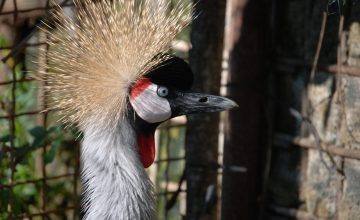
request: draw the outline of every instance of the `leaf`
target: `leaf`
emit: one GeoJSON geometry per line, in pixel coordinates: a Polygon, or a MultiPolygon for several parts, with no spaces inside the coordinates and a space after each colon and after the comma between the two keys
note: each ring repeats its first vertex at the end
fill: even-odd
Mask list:
{"type": "Polygon", "coordinates": [[[64,139],[65,138],[61,135],[58,136],[52,140],[51,144],[51,148],[50,149],[46,154],[44,159],[46,164],[51,163],[54,159],[56,154],[62,143],[64,139]]]}
{"type": "Polygon", "coordinates": [[[43,127],[38,126],[36,127],[35,127],[30,130],[30,134],[36,138],[37,137],[44,137],[46,134],[47,133],[45,128],[43,127]]]}
{"type": "Polygon", "coordinates": [[[34,140],[31,146],[31,147],[35,149],[41,147],[43,145],[45,138],[47,134],[47,132],[45,128],[43,127],[39,127],[39,126],[30,130],[30,134],[34,137],[34,140]]]}
{"type": "Polygon", "coordinates": [[[44,160],[45,164],[51,163],[54,159],[58,148],[60,146],[56,144],[52,144],[50,150],[47,152],[46,153],[44,156],[44,160]]]}
{"type": "Polygon", "coordinates": [[[57,133],[62,131],[64,129],[60,126],[53,126],[49,128],[48,128],[47,132],[48,134],[53,133],[57,133]]]}
{"type": "Polygon", "coordinates": [[[25,204],[19,197],[20,196],[14,193],[12,197],[13,201],[13,206],[14,214],[17,215],[21,213],[22,209],[24,210],[25,209],[26,211],[27,206],[25,204]]]}
{"type": "Polygon", "coordinates": [[[8,43],[6,37],[2,34],[0,34],[0,45],[1,47],[8,46],[8,43]]]}
{"type": "Polygon", "coordinates": [[[0,210],[5,211],[7,211],[7,207],[9,203],[11,197],[11,193],[9,189],[5,188],[0,190],[0,208],[1,206],[0,210]]]}
{"type": "Polygon", "coordinates": [[[33,148],[28,145],[30,144],[27,144],[23,145],[19,147],[15,148],[15,157],[17,158],[22,157],[29,152],[33,150],[33,148]]]}
{"type": "Polygon", "coordinates": [[[5,143],[11,141],[12,137],[9,133],[8,135],[7,135],[0,137],[0,141],[1,143],[5,143]]]}
{"type": "Polygon", "coordinates": [[[1,150],[0,151],[0,161],[3,159],[6,154],[1,150]]]}

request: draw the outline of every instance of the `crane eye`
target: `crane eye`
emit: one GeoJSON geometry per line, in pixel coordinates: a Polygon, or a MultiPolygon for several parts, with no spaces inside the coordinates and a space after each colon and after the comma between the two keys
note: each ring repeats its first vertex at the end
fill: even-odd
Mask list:
{"type": "Polygon", "coordinates": [[[164,97],[168,96],[169,92],[169,89],[168,88],[163,86],[159,86],[157,90],[157,92],[158,96],[163,97],[164,97]]]}

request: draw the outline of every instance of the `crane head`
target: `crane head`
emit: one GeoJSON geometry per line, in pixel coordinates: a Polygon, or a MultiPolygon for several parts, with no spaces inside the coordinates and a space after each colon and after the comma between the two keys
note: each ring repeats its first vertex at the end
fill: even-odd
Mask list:
{"type": "Polygon", "coordinates": [[[205,112],[216,112],[229,109],[237,105],[227,98],[205,94],[195,93],[190,90],[193,82],[193,74],[187,63],[179,58],[169,56],[165,54],[176,35],[182,31],[192,20],[192,3],[169,4],[165,1],[142,0],[138,1],[119,0],[107,1],[75,0],[76,16],[70,18],[59,5],[53,14],[54,23],[46,24],[44,30],[49,37],[45,40],[49,46],[42,54],[47,54],[48,62],[39,62],[38,80],[44,81],[44,93],[50,100],[46,110],[56,110],[60,121],[69,126],[78,126],[82,132],[89,129],[107,133],[113,130],[125,118],[128,111],[133,111],[135,115],[134,125],[136,129],[141,161],[145,167],[151,166],[155,156],[154,143],[154,133],[156,126],[162,122],[174,117],[186,114],[205,112]]]}
{"type": "Polygon", "coordinates": [[[191,89],[193,82],[193,74],[188,64],[182,59],[175,57],[171,57],[157,66],[152,70],[134,83],[130,91],[129,102],[136,116],[134,122],[138,137],[137,138],[139,147],[140,157],[144,167],[148,167],[153,163],[155,155],[154,134],[156,128],[160,123],[177,116],[186,115],[195,113],[218,112],[237,107],[236,103],[228,98],[207,94],[193,92],[191,89]]]}

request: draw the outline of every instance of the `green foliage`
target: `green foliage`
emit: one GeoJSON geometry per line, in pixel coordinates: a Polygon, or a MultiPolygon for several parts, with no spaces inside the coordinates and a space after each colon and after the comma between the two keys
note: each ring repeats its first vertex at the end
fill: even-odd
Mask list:
{"type": "MultiPolygon", "coordinates": [[[[162,160],[170,158],[181,158],[185,156],[184,146],[185,140],[185,126],[181,127],[175,127],[168,129],[161,129],[160,136],[158,154],[159,160],[162,160]]],[[[183,173],[185,165],[185,160],[174,160],[172,161],[165,161],[158,164],[158,168],[156,182],[156,191],[159,193],[165,193],[165,185],[167,181],[171,184],[178,183],[183,173]]],[[[177,202],[173,208],[166,213],[165,209],[166,201],[169,200],[172,194],[162,195],[158,197],[157,212],[157,216],[159,220],[167,219],[170,220],[180,220],[181,218],[179,211],[179,203],[177,202]]],[[[174,191],[174,189],[168,189],[168,191],[174,191]]]]}
{"type": "MultiPolygon", "coordinates": [[[[43,202],[43,198],[40,192],[45,188],[46,195],[47,209],[57,209],[63,207],[72,202],[74,198],[73,191],[73,184],[66,178],[59,180],[54,188],[51,181],[47,182],[47,187],[44,186],[42,181],[31,182],[34,180],[41,180],[43,173],[42,165],[44,164],[48,176],[50,177],[70,172],[68,169],[76,164],[76,150],[74,146],[70,146],[65,143],[70,142],[76,144],[75,139],[77,131],[70,131],[66,130],[61,126],[50,126],[52,116],[48,117],[49,121],[47,127],[39,126],[40,114],[36,115],[22,115],[14,119],[15,131],[12,135],[11,129],[13,123],[8,119],[0,119],[0,186],[0,219],[9,219],[8,209],[11,202],[13,209],[13,214],[18,215],[25,213],[38,213],[43,202]],[[10,187],[14,183],[17,185],[10,187]]],[[[38,86],[36,82],[21,82],[16,84],[16,88],[11,84],[0,86],[0,116],[12,115],[13,111],[17,114],[27,112],[37,111],[40,108],[37,99],[39,97],[37,89],[38,86]],[[15,100],[13,98],[13,89],[15,89],[15,100]],[[13,109],[13,102],[15,101],[15,109],[13,109]]],[[[20,80],[25,77],[24,66],[27,60],[15,63],[15,59],[10,58],[5,65],[8,71],[5,76],[5,81],[14,80],[13,74],[16,80],[20,80]]],[[[0,33],[0,46],[7,46],[8,42],[0,33]]],[[[4,55],[9,52],[1,50],[4,55]]],[[[2,69],[4,64],[0,64],[2,69]]]]}
{"type": "Polygon", "coordinates": [[[5,135],[1,137],[0,138],[0,143],[3,143],[10,142],[11,138],[12,139],[11,135],[5,135]]]}
{"type": "MultiPolygon", "coordinates": [[[[37,179],[41,174],[42,171],[36,167],[36,161],[39,161],[39,156],[43,156],[42,160],[45,165],[53,163],[59,155],[65,146],[63,142],[69,137],[73,138],[72,134],[64,132],[62,127],[57,126],[46,129],[40,126],[36,126],[26,132],[31,136],[30,141],[19,146],[15,146],[13,153],[13,157],[16,164],[14,176],[14,182],[19,182],[37,179]],[[42,149],[45,147],[49,148],[46,152],[42,154],[42,149]]],[[[38,212],[40,201],[42,200],[40,192],[42,187],[41,181],[35,184],[31,183],[18,185],[9,190],[9,188],[0,188],[0,219],[5,218],[9,202],[12,200],[14,214],[28,213],[32,208],[36,212],[38,212]]],[[[3,150],[4,149],[10,149],[8,145],[10,141],[16,142],[16,135],[13,141],[10,135],[6,135],[0,138],[0,143],[2,147],[0,151],[0,174],[1,184],[8,184],[11,177],[11,168],[10,153],[3,150]]],[[[62,201],[72,200],[71,194],[74,187],[69,187],[62,183],[60,183],[55,187],[46,188],[48,195],[56,194],[57,196],[61,195],[62,201]],[[62,197],[65,195],[69,195],[69,197],[62,197]]],[[[54,176],[56,174],[50,174],[50,176],[54,176]]],[[[72,153],[72,159],[75,159],[72,153]]],[[[51,203],[52,207],[55,203],[51,203]]],[[[69,201],[65,203],[71,203],[69,201]]]]}
{"type": "Polygon", "coordinates": [[[60,147],[62,142],[63,142],[64,138],[64,137],[60,135],[60,136],[55,137],[51,142],[51,147],[49,151],[47,152],[46,153],[44,157],[45,164],[48,164],[52,162],[55,158],[57,152],[60,147]]]}
{"type": "Polygon", "coordinates": [[[1,212],[5,212],[8,210],[6,210],[11,198],[11,191],[9,189],[5,188],[1,190],[0,191],[0,208],[1,212]]]}

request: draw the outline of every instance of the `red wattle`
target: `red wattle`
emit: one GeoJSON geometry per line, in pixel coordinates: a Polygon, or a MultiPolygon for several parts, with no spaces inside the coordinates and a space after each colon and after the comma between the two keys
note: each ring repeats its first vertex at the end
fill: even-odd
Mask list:
{"type": "Polygon", "coordinates": [[[139,148],[139,152],[141,161],[143,164],[144,168],[148,168],[154,161],[155,157],[155,145],[154,134],[145,135],[143,134],[138,134],[137,140],[139,148]]]}

